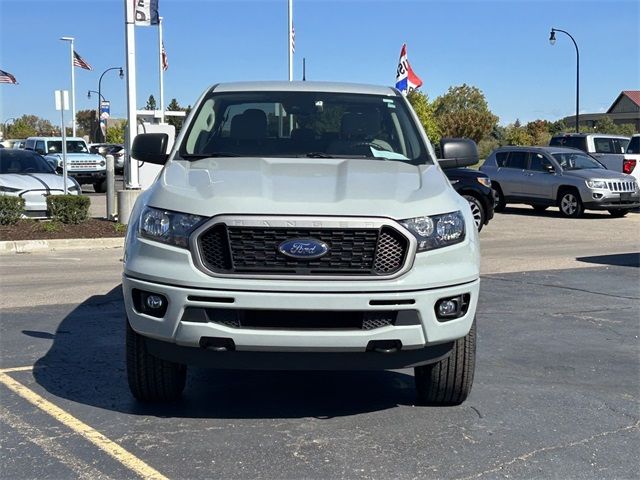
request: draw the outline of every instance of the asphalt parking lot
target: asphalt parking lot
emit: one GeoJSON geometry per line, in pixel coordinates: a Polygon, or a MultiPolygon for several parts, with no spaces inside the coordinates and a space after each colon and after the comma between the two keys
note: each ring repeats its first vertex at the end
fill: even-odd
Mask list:
{"type": "Polygon", "coordinates": [[[124,317],[119,288],[121,249],[2,256],[0,311],[0,461],[3,478],[427,478],[467,479],[486,478],[637,478],[637,455],[640,445],[640,321],[640,214],[632,213],[620,220],[598,212],[576,220],[561,219],[554,209],[539,215],[527,207],[514,207],[497,216],[482,233],[483,275],[478,318],[479,345],[475,384],[469,400],[459,408],[416,407],[412,372],[220,372],[191,369],[184,400],[171,407],[137,405],[127,390],[123,352],[124,317]]]}

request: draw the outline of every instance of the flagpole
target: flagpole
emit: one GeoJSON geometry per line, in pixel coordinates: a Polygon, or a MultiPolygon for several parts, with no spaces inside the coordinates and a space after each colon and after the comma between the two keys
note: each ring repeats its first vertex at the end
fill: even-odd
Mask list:
{"type": "Polygon", "coordinates": [[[293,81],[293,53],[292,42],[293,20],[293,0],[288,0],[288,66],[289,70],[288,75],[289,81],[293,81]]]}
{"type": "Polygon", "coordinates": [[[158,47],[159,57],[159,76],[160,98],[160,110],[161,112],[160,121],[163,125],[165,121],[164,93],[164,87],[163,76],[164,72],[163,65],[163,56],[162,52],[163,46],[163,19],[160,15],[158,25],[158,35],[159,43],[158,47]]]}
{"type": "Polygon", "coordinates": [[[76,121],[75,98],[75,81],[74,58],[74,39],[72,38],[70,42],[70,51],[71,73],[71,99],[72,121],[72,136],[76,138],[76,121]]]}
{"type": "Polygon", "coordinates": [[[126,155],[125,165],[127,188],[132,189],[139,189],[139,170],[137,161],[131,158],[131,152],[132,144],[137,132],[136,81],[136,65],[135,32],[134,1],[124,0],[125,10],[126,73],[127,79],[127,125],[125,151],[126,155]]]}

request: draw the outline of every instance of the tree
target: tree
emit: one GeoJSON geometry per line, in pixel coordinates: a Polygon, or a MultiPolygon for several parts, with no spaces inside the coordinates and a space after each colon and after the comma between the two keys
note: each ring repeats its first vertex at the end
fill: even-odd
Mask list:
{"type": "Polygon", "coordinates": [[[436,121],[442,136],[451,137],[467,137],[477,142],[489,134],[497,124],[498,118],[489,110],[487,102],[481,90],[475,87],[464,84],[462,86],[450,87],[447,93],[437,98],[433,104],[436,121]]]}
{"type": "Polygon", "coordinates": [[[156,101],[153,95],[150,95],[147,101],[146,105],[144,109],[147,110],[156,110],[156,101]]]}
{"type": "Polygon", "coordinates": [[[535,120],[528,123],[525,127],[527,133],[531,139],[531,145],[535,145],[542,146],[548,145],[551,137],[549,130],[551,123],[545,120],[535,120]]]}
{"type": "MultiPolygon", "coordinates": [[[[167,123],[174,126],[176,130],[176,137],[182,127],[184,121],[184,117],[179,117],[167,116],[166,119],[167,123]]],[[[186,108],[181,107],[178,102],[176,98],[173,98],[169,104],[167,108],[168,111],[184,111],[188,115],[191,109],[190,105],[186,108]]]]}
{"type": "Polygon", "coordinates": [[[441,136],[440,132],[434,113],[434,106],[431,101],[430,103],[427,95],[417,90],[413,90],[407,95],[407,99],[412,106],[431,142],[435,144],[439,143],[441,136]]]}
{"type": "Polygon", "coordinates": [[[633,124],[615,124],[612,119],[608,116],[604,116],[596,122],[595,128],[595,132],[600,133],[622,135],[632,136],[636,132],[633,124]]]}
{"type": "Polygon", "coordinates": [[[107,127],[106,134],[106,142],[111,143],[120,144],[124,144],[125,137],[125,133],[127,122],[125,121],[120,121],[112,126],[107,127]]]}
{"type": "Polygon", "coordinates": [[[505,130],[505,134],[504,141],[506,145],[512,145],[525,146],[533,144],[533,140],[531,136],[528,132],[526,128],[522,126],[518,119],[514,123],[507,126],[505,130]]]}
{"type": "Polygon", "coordinates": [[[7,125],[6,138],[26,138],[30,136],[47,136],[59,134],[59,128],[53,126],[49,120],[43,119],[35,115],[28,115],[26,114],[15,120],[13,124],[7,125]]]}
{"type": "Polygon", "coordinates": [[[96,114],[95,110],[87,109],[89,110],[81,110],[76,112],[77,132],[79,136],[87,135],[91,135],[93,131],[96,120],[96,114]]]}

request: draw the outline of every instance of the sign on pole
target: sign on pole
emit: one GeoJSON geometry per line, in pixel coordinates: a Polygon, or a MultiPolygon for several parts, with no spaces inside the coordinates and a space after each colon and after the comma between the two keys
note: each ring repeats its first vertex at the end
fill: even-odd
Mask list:
{"type": "Polygon", "coordinates": [[[61,120],[62,150],[63,183],[64,195],[68,194],[67,185],[67,160],[66,129],[64,119],[64,111],[69,109],[69,95],[67,90],[56,90],[54,95],[56,110],[61,111],[61,120]]]}

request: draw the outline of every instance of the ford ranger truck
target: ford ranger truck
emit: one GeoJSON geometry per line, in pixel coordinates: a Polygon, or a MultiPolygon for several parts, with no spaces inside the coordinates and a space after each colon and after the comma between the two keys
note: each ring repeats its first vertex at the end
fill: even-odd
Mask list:
{"type": "Polygon", "coordinates": [[[421,404],[450,405],[463,403],[470,391],[474,375],[476,330],[475,317],[479,291],[479,239],[468,202],[454,191],[438,163],[460,167],[478,162],[476,144],[467,139],[444,139],[441,143],[442,160],[437,160],[432,146],[406,98],[393,88],[351,84],[305,82],[222,83],[211,87],[197,101],[171,151],[167,154],[168,137],[161,133],[139,134],[134,141],[131,155],[139,161],[164,165],[155,182],[140,195],[132,211],[125,242],[123,288],[127,319],[126,338],[128,382],[132,393],[139,401],[172,401],[183,393],[188,365],[227,369],[293,370],[372,369],[414,368],[417,397],[421,404]]]}

